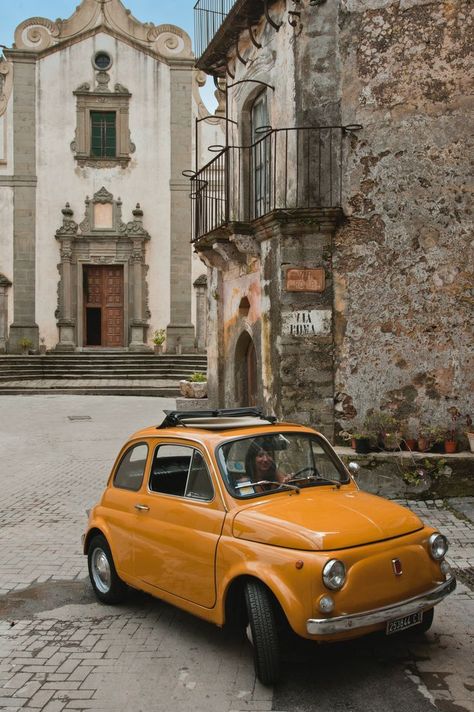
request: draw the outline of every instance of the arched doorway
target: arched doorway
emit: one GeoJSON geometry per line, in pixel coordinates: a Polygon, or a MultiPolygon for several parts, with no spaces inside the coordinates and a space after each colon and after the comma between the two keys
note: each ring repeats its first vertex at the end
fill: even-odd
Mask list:
{"type": "Polygon", "coordinates": [[[257,356],[254,343],[248,332],[244,331],[239,338],[236,346],[235,359],[235,390],[237,405],[243,407],[257,405],[258,395],[257,372],[257,356]]]}

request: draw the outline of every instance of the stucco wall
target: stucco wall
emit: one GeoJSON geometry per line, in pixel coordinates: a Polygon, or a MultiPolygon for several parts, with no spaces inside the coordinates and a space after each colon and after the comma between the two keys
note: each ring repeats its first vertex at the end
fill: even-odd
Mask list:
{"type": "Polygon", "coordinates": [[[467,0],[393,2],[348,0],[340,3],[339,16],[343,114],[345,123],[360,122],[364,128],[353,138],[351,158],[346,168],[345,209],[348,218],[335,237],[334,254],[336,329],[336,388],[340,423],[362,419],[369,408],[386,408],[399,418],[449,424],[448,407],[455,405],[463,414],[473,410],[474,366],[472,355],[473,273],[474,253],[473,249],[469,154],[473,155],[466,115],[470,72],[469,53],[472,48],[472,11],[467,0]]]}

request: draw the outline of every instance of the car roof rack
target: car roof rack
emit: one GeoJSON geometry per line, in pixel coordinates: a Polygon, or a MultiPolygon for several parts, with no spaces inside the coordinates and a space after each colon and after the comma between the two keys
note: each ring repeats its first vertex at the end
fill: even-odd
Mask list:
{"type": "Polygon", "coordinates": [[[277,420],[276,416],[265,415],[260,408],[250,408],[244,408],[183,411],[164,411],[166,416],[162,423],[156,428],[159,429],[176,426],[192,427],[213,430],[227,429],[250,426],[266,425],[275,423],[277,420]]]}

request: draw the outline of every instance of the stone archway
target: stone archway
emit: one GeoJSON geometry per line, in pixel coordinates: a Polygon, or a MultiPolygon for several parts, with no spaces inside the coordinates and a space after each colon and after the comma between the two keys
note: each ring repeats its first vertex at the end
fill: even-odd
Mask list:
{"type": "Polygon", "coordinates": [[[257,355],[254,342],[248,331],[244,331],[240,336],[237,342],[235,352],[235,393],[237,405],[243,407],[257,405],[258,400],[257,355]]]}

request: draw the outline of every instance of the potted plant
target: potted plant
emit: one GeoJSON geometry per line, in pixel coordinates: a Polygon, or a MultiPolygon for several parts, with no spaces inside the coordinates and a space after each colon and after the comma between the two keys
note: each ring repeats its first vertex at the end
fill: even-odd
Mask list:
{"type": "Polygon", "coordinates": [[[392,451],[400,449],[400,444],[402,437],[400,429],[400,425],[396,419],[387,412],[379,411],[372,411],[367,416],[364,422],[365,429],[372,433],[375,438],[377,447],[382,450],[392,451]]]}
{"type": "Polygon", "coordinates": [[[474,435],[473,422],[471,416],[467,415],[465,420],[467,429],[466,431],[466,435],[468,439],[471,452],[474,452],[474,435]]]}
{"type": "Polygon", "coordinates": [[[19,340],[19,344],[22,350],[22,354],[27,355],[32,347],[33,343],[31,339],[27,337],[23,337],[19,340]]]}
{"type": "Polygon", "coordinates": [[[417,450],[418,445],[414,429],[408,423],[404,422],[402,425],[402,438],[401,443],[404,449],[411,452],[417,450]]]}
{"type": "Polygon", "coordinates": [[[355,448],[355,452],[359,454],[369,454],[372,450],[371,437],[373,434],[368,428],[362,427],[354,433],[355,448]]]}
{"type": "Polygon", "coordinates": [[[420,423],[417,440],[418,446],[418,450],[421,452],[427,452],[431,447],[433,443],[433,428],[423,423],[420,423]]]}
{"type": "Polygon", "coordinates": [[[164,328],[156,330],[155,329],[152,339],[154,346],[154,350],[156,354],[161,354],[163,351],[163,345],[165,341],[166,337],[166,332],[164,328]]]}
{"type": "Polygon", "coordinates": [[[46,351],[45,337],[40,338],[39,353],[43,355],[47,352],[46,351]]]}
{"type": "Polygon", "coordinates": [[[182,380],[179,382],[181,394],[185,397],[190,398],[201,399],[207,397],[207,378],[205,374],[201,372],[195,372],[190,376],[189,380],[182,380]]]}
{"type": "Polygon", "coordinates": [[[451,422],[450,426],[446,430],[444,436],[444,452],[448,454],[456,453],[457,447],[457,430],[458,422],[461,417],[461,414],[457,408],[454,406],[447,409],[451,417],[451,422]]]}

